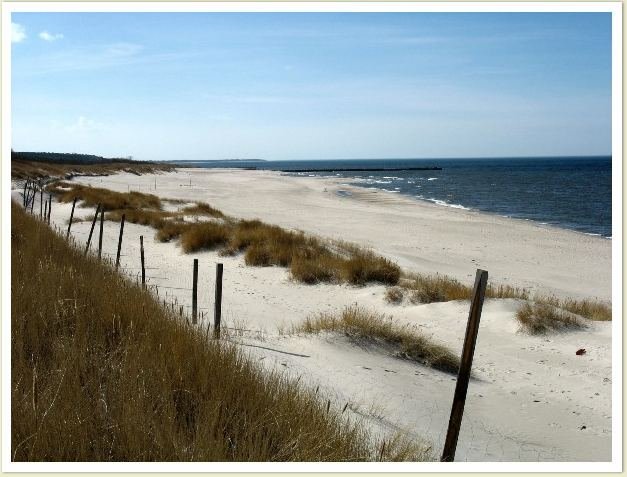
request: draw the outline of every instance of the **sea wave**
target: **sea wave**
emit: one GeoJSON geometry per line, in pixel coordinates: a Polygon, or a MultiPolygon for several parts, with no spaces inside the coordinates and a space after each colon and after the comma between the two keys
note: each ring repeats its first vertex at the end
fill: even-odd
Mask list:
{"type": "Polygon", "coordinates": [[[454,204],[448,203],[442,200],[433,198],[426,198],[423,200],[426,200],[434,203],[438,205],[444,206],[452,208],[466,210],[470,210],[469,208],[464,206],[460,204],[454,204]]]}

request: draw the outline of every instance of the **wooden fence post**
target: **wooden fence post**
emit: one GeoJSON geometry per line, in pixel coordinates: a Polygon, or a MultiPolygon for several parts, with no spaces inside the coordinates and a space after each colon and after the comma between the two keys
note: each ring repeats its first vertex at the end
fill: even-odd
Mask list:
{"type": "Polygon", "coordinates": [[[145,267],[144,254],[143,235],[141,235],[140,238],[140,245],[141,265],[142,281],[142,285],[145,289],[145,267]]]}
{"type": "Polygon", "coordinates": [[[46,201],[44,205],[44,216],[43,214],[42,220],[44,220],[45,221],[47,217],[48,203],[48,201],[46,201]]]}
{"type": "Polygon", "coordinates": [[[52,204],[52,196],[53,195],[49,194],[49,201],[48,199],[49,204],[48,209],[47,224],[50,225],[51,210],[52,204]]]}
{"type": "Polygon", "coordinates": [[[194,259],[193,266],[193,281],[192,312],[192,323],[197,325],[197,296],[198,274],[198,259],[194,259]]]}
{"type": "Polygon", "coordinates": [[[29,181],[27,178],[24,183],[23,200],[23,206],[25,209],[26,205],[26,195],[27,189],[29,182],[29,181]]]}
{"type": "Polygon", "coordinates": [[[30,205],[30,212],[32,215],[33,211],[34,205],[36,193],[36,191],[33,186],[32,200],[31,198],[30,205]]]}
{"type": "Polygon", "coordinates": [[[100,204],[98,204],[92,222],[85,250],[85,255],[88,252],[90,245],[93,233],[100,208],[100,204]]]}
{"type": "Polygon", "coordinates": [[[103,231],[104,211],[105,207],[103,206],[101,207],[100,218],[100,223],[99,232],[100,230],[99,237],[99,242],[98,257],[101,258],[102,252],[103,231]]]}
{"type": "Polygon", "coordinates": [[[43,206],[43,187],[41,187],[40,190],[40,218],[44,217],[43,216],[42,214],[43,214],[42,210],[43,206]]]}
{"type": "Polygon", "coordinates": [[[77,201],[77,197],[75,197],[73,201],[71,213],[68,226],[66,237],[66,241],[69,237],[70,231],[72,224],[76,201],[77,201]]]}
{"type": "Polygon", "coordinates": [[[464,408],[470,376],[476,341],[485,294],[488,276],[488,272],[483,270],[477,269],[469,315],[464,342],[461,360],[454,396],[446,439],[441,459],[442,462],[450,462],[454,461],[455,454],[464,408]]]}
{"type": "Polygon", "coordinates": [[[220,337],[221,308],[222,294],[222,288],[223,266],[222,262],[216,265],[216,274],[215,293],[214,316],[214,337],[219,339],[220,337]]]}
{"type": "Polygon", "coordinates": [[[121,220],[119,236],[117,252],[116,261],[116,268],[118,268],[119,267],[121,248],[123,237],[123,233],[125,221],[125,214],[123,214],[121,220]]]}

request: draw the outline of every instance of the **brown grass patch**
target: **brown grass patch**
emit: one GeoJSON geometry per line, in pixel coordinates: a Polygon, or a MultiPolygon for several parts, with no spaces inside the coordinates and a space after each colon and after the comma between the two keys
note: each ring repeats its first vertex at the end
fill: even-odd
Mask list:
{"type": "Polygon", "coordinates": [[[180,242],[184,252],[188,253],[200,250],[210,250],[226,244],[229,237],[229,228],[223,224],[214,222],[201,222],[190,224],[180,235],[180,242]]]}
{"type": "Polygon", "coordinates": [[[63,238],[13,204],[11,222],[11,362],[6,364],[11,366],[11,460],[16,461],[321,461],[413,460],[426,458],[425,449],[391,440],[384,445],[342,412],[342,408],[319,398],[310,390],[280,375],[266,373],[227,344],[208,339],[205,334],[163,309],[147,292],[97,259],[69,246],[63,238]]]}
{"type": "Polygon", "coordinates": [[[191,206],[184,207],[181,212],[192,215],[203,215],[218,218],[225,218],[224,214],[219,210],[214,208],[208,204],[203,202],[196,202],[195,205],[191,206]]]}
{"type": "Polygon", "coordinates": [[[459,366],[459,358],[446,347],[433,342],[408,325],[400,325],[393,321],[391,317],[369,311],[357,306],[352,306],[344,309],[339,316],[334,314],[325,313],[306,319],[302,324],[295,327],[291,332],[318,333],[322,331],[330,331],[343,333],[353,339],[392,346],[397,357],[410,360],[450,373],[457,373],[459,366]]]}
{"type": "Polygon", "coordinates": [[[157,229],[163,226],[165,219],[175,216],[175,213],[158,210],[132,209],[121,209],[106,213],[105,219],[118,222],[121,221],[122,215],[125,215],[125,220],[132,223],[150,226],[157,229]]]}
{"type": "Polygon", "coordinates": [[[598,301],[587,299],[582,300],[566,299],[561,300],[553,296],[545,297],[535,298],[537,302],[561,308],[575,314],[594,321],[612,321],[612,311],[611,306],[598,301]]]}
{"type": "Polygon", "coordinates": [[[60,202],[71,202],[76,198],[82,201],[82,206],[87,207],[95,207],[99,204],[103,205],[105,209],[109,211],[127,209],[150,209],[161,210],[161,200],[155,195],[136,192],[121,193],[102,188],[90,187],[72,183],[62,182],[55,182],[47,187],[46,190],[55,194],[60,202]]]}
{"type": "Polygon", "coordinates": [[[161,223],[155,237],[158,241],[163,242],[168,242],[173,239],[177,238],[186,231],[187,231],[192,224],[183,221],[177,220],[168,220],[161,223]]]}
{"type": "Polygon", "coordinates": [[[525,302],[516,313],[516,317],[520,324],[523,331],[533,335],[545,334],[551,331],[560,331],[570,329],[582,329],[588,327],[583,319],[576,315],[570,312],[545,303],[525,302]]]}
{"type": "Polygon", "coordinates": [[[388,303],[397,305],[402,303],[404,297],[404,293],[403,288],[397,286],[387,288],[385,295],[385,299],[388,303]]]}
{"type": "Polygon", "coordinates": [[[15,179],[31,179],[55,177],[56,178],[78,176],[78,175],[95,176],[104,176],[123,171],[129,172],[137,175],[170,171],[174,169],[172,165],[154,163],[148,164],[140,164],[133,162],[122,162],[98,164],[67,164],[39,161],[30,161],[11,159],[11,177],[15,179]]]}
{"type": "Polygon", "coordinates": [[[353,253],[351,257],[342,264],[342,275],[345,280],[351,284],[360,285],[370,282],[378,282],[384,284],[394,284],[398,283],[400,276],[400,267],[391,261],[383,257],[376,255],[372,252],[367,250],[360,250],[353,253]]]}

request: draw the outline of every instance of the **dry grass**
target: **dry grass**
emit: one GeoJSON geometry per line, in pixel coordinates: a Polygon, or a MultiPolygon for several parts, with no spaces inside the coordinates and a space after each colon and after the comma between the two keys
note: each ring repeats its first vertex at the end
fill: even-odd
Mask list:
{"type": "Polygon", "coordinates": [[[11,162],[11,177],[15,179],[34,179],[55,177],[56,178],[70,178],[77,175],[96,176],[104,176],[123,171],[129,172],[137,175],[154,173],[174,170],[173,166],[165,164],[140,164],[132,162],[121,163],[89,164],[80,165],[55,163],[39,161],[26,161],[13,159],[11,162]]]}
{"type": "Polygon", "coordinates": [[[567,299],[563,299],[561,300],[553,296],[548,297],[543,297],[535,299],[537,302],[561,308],[575,314],[589,319],[595,321],[612,321],[612,313],[611,306],[604,303],[588,299],[581,300],[567,299]]]}
{"type": "Polygon", "coordinates": [[[72,183],[62,182],[56,182],[46,187],[47,191],[55,194],[60,202],[71,202],[76,198],[80,199],[83,207],[95,207],[99,204],[102,204],[106,210],[110,211],[128,209],[146,209],[161,210],[161,203],[160,198],[152,194],[147,194],[136,192],[121,193],[101,188],[90,187],[72,183]]]}
{"type": "Polygon", "coordinates": [[[385,293],[385,299],[388,303],[397,305],[402,303],[404,297],[403,288],[396,286],[392,287],[388,287],[385,293]]]}
{"type": "Polygon", "coordinates": [[[177,238],[190,228],[194,224],[192,224],[177,220],[169,220],[161,223],[156,234],[156,239],[161,242],[168,242],[173,239],[177,238]]]}
{"type": "Polygon", "coordinates": [[[339,315],[323,313],[314,317],[307,318],[303,323],[295,327],[291,332],[317,333],[324,331],[328,331],[344,333],[352,339],[390,346],[394,348],[396,356],[423,364],[445,372],[456,373],[459,367],[459,359],[454,353],[444,346],[434,343],[408,325],[400,325],[393,321],[391,317],[369,311],[357,306],[352,306],[344,309],[339,315]]]}
{"type": "Polygon", "coordinates": [[[122,215],[125,215],[125,220],[132,223],[150,226],[159,229],[163,226],[166,219],[176,216],[176,214],[172,212],[168,212],[160,210],[132,209],[119,209],[106,213],[105,219],[117,222],[121,221],[122,215]]]}
{"type": "Polygon", "coordinates": [[[218,218],[223,218],[225,217],[222,212],[203,202],[197,202],[192,206],[188,206],[183,208],[181,212],[192,215],[203,215],[218,218]]]}
{"type": "Polygon", "coordinates": [[[124,213],[129,222],[152,226],[157,230],[156,237],[161,243],[180,238],[182,248],[186,253],[219,248],[223,255],[244,254],[245,264],[252,266],[275,266],[288,267],[293,278],[298,281],[311,284],[322,282],[346,282],[356,285],[363,285],[370,282],[378,282],[390,285],[396,284],[400,277],[400,268],[394,263],[369,251],[347,244],[338,244],[335,249],[320,240],[298,231],[292,231],[257,220],[237,220],[227,217],[219,210],[203,202],[197,202],[192,206],[185,207],[179,212],[166,212],[161,210],[161,201],[157,196],[137,192],[121,193],[99,188],[88,187],[78,184],[58,181],[48,186],[49,191],[55,193],[62,202],[72,201],[77,196],[85,206],[95,206],[100,203],[104,205],[109,220],[119,221],[124,213]],[[187,215],[208,216],[221,221],[186,222],[180,219],[187,215]]]}
{"type": "MultiPolygon", "coordinates": [[[[472,294],[472,287],[463,284],[457,280],[440,274],[431,275],[417,274],[406,274],[399,285],[409,292],[411,303],[425,303],[442,302],[456,300],[467,300],[471,298],[472,294]]],[[[529,294],[526,290],[505,285],[494,286],[489,284],[486,290],[486,298],[506,298],[529,299],[529,294]]]]}
{"type": "MultiPolygon", "coordinates": [[[[546,297],[538,296],[532,298],[527,290],[505,285],[493,286],[489,285],[486,290],[486,298],[495,298],[500,299],[511,298],[530,301],[522,305],[516,315],[524,330],[532,334],[543,334],[551,331],[569,328],[581,328],[588,325],[579,317],[595,320],[604,321],[611,320],[611,307],[605,304],[590,300],[559,299],[555,297],[546,297]]],[[[427,275],[414,274],[405,276],[400,284],[402,290],[394,289],[388,289],[387,294],[393,294],[385,297],[389,302],[398,303],[403,300],[404,291],[409,292],[411,303],[423,303],[442,302],[454,300],[469,300],[472,295],[472,288],[464,285],[455,279],[439,275],[427,275]],[[397,302],[393,300],[397,295],[401,295],[397,302]]]]}
{"type": "Polygon", "coordinates": [[[520,324],[523,331],[533,335],[544,334],[553,331],[560,331],[570,329],[582,329],[587,327],[585,320],[578,316],[570,312],[545,303],[525,302],[519,309],[515,315],[520,324]]]}
{"type": "Polygon", "coordinates": [[[345,461],[425,459],[424,449],[394,439],[385,443],[378,442],[344,413],[342,408],[319,398],[307,388],[276,374],[267,374],[228,345],[212,340],[158,305],[147,292],[115,272],[113,268],[69,246],[63,238],[13,204],[11,223],[11,294],[11,458],[15,461],[345,461]]]}
{"type": "Polygon", "coordinates": [[[400,274],[400,267],[391,261],[383,257],[375,255],[372,251],[360,250],[351,254],[351,257],[342,264],[342,274],[345,280],[351,284],[362,285],[369,282],[376,282],[393,285],[399,282],[400,274]]]}
{"type": "Polygon", "coordinates": [[[224,224],[213,222],[203,222],[191,224],[181,233],[180,240],[182,248],[186,253],[204,249],[214,249],[227,243],[229,236],[229,230],[224,224]]]}

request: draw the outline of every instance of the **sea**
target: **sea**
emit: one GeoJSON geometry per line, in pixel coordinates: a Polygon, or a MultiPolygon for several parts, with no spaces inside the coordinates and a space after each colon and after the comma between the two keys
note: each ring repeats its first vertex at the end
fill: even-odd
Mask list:
{"type": "MultiPolygon", "coordinates": [[[[446,207],[480,211],[573,230],[610,239],[612,232],[612,156],[588,157],[479,158],[457,159],[343,159],[339,160],[233,161],[172,161],[178,164],[196,167],[231,167],[281,171],[288,175],[342,178],[345,184],[384,190],[446,207]],[[442,170],[390,170],[416,167],[438,167],[442,170]],[[360,171],[347,169],[384,169],[376,171],[360,171]]],[[[339,194],[350,195],[348,189],[339,194]]]]}

